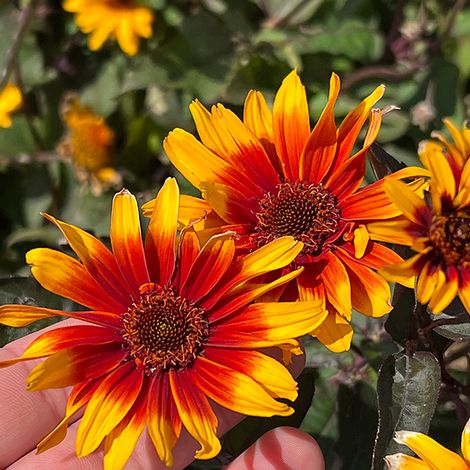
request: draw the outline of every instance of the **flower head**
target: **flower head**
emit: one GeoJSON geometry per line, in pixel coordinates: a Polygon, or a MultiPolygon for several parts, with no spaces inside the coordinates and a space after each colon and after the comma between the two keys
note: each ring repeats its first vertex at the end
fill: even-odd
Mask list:
{"type": "Polygon", "coordinates": [[[77,433],[77,455],[89,455],[104,441],[106,469],[119,469],[124,466],[145,426],[161,459],[168,465],[172,464],[172,450],[184,427],[201,445],[195,456],[204,460],[215,456],[221,450],[217,432],[217,419],[209,399],[224,407],[244,414],[257,416],[290,415],[294,410],[277,398],[295,400],[297,393],[296,383],[283,365],[256,349],[278,345],[300,355],[299,344],[294,338],[318,326],[326,315],[318,302],[252,302],[260,296],[296,277],[301,269],[269,281],[266,275],[291,263],[302,249],[302,244],[291,237],[283,237],[243,257],[235,258],[235,234],[231,232],[211,237],[201,249],[193,228],[187,227],[177,237],[177,218],[179,207],[179,189],[174,179],[168,179],[159,193],[144,242],[141,237],[137,201],[126,189],[114,197],[110,235],[112,251],[96,238],[78,228],[46,215],[60,229],[79,259],[51,249],[35,249],[27,253],[27,261],[32,267],[32,273],[42,286],[87,307],[88,311],[67,312],[25,305],[5,305],[0,308],[0,323],[18,327],[49,316],[65,316],[81,320],[79,324],[62,327],[45,332],[32,342],[20,357],[0,363],[4,366],[35,358],[48,358],[33,369],[26,382],[30,391],[74,385],[68,401],[65,419],[37,446],[40,453],[63,440],[69,419],[80,409],[86,408],[77,433]]]}
{"type": "Polygon", "coordinates": [[[389,241],[396,241],[410,246],[417,254],[403,263],[383,267],[382,272],[390,280],[407,283],[416,277],[416,293],[418,301],[423,304],[429,303],[430,310],[435,313],[441,313],[452,301],[457,294],[470,314],[470,159],[459,161],[455,158],[454,147],[447,148],[437,143],[428,143],[420,151],[421,162],[430,170],[429,197],[422,199],[413,194],[408,187],[398,181],[386,181],[385,188],[389,196],[403,212],[405,217],[401,222],[390,227],[383,227],[384,234],[389,237],[389,241]]]}
{"type": "Polygon", "coordinates": [[[406,445],[419,457],[413,457],[400,453],[387,456],[385,460],[390,470],[435,470],[439,469],[446,470],[470,470],[470,419],[466,425],[462,433],[461,442],[461,449],[462,457],[456,453],[452,452],[424,434],[418,432],[404,431],[400,431],[396,433],[394,439],[400,444],[406,445]]]}
{"type": "Polygon", "coordinates": [[[71,159],[76,169],[80,180],[90,183],[95,192],[99,192],[104,187],[115,186],[121,183],[121,177],[112,166],[113,162],[114,140],[114,132],[105,122],[103,117],[95,114],[90,108],[81,104],[75,93],[70,93],[65,96],[61,111],[63,121],[67,129],[67,133],[60,143],[58,149],[59,153],[71,159]]]}
{"type": "Polygon", "coordinates": [[[15,85],[11,84],[7,84],[0,92],[0,128],[9,128],[12,123],[11,114],[20,108],[23,102],[22,96],[19,88],[15,85]]]}
{"type": "Polygon", "coordinates": [[[139,51],[139,37],[148,38],[152,36],[152,30],[153,14],[151,10],[134,0],[63,0],[63,9],[75,14],[75,22],[82,32],[89,35],[88,42],[89,48],[94,51],[100,49],[107,39],[116,39],[124,52],[132,57],[139,51]]]}
{"type": "MultiPolygon", "coordinates": [[[[339,79],[334,73],[331,78],[329,99],[317,123],[311,130],[306,94],[297,73],[293,71],[284,80],[277,94],[271,112],[261,92],[251,91],[246,98],[243,121],[219,103],[209,111],[197,100],[190,107],[201,141],[180,128],[172,131],[165,140],[164,147],[171,161],[184,176],[202,192],[203,199],[188,197],[182,198],[182,221],[206,217],[195,225],[202,238],[222,229],[234,230],[241,235],[237,248],[252,250],[280,237],[289,235],[302,242],[304,247],[293,264],[306,268],[284,295],[302,299],[319,299],[330,312],[323,325],[311,333],[334,352],[349,349],[353,331],[350,322],[353,308],[366,315],[378,317],[390,311],[388,283],[374,271],[382,265],[401,260],[393,251],[372,241],[366,225],[373,220],[387,220],[401,214],[383,191],[383,180],[363,188],[366,152],[375,139],[381,124],[381,111],[372,109],[385,90],[382,85],[349,113],[337,129],[333,110],[340,88],[339,79]],[[370,120],[363,147],[354,153],[355,142],[369,116],[370,120]]],[[[393,176],[398,179],[411,174],[414,170],[408,169],[393,176]]],[[[144,206],[144,212],[150,213],[153,201],[144,206]]]]}

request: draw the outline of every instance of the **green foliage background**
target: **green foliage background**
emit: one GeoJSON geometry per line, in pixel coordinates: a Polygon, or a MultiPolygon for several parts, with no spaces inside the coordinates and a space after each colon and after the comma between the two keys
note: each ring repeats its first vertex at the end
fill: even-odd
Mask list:
{"type": "MultiPolygon", "coordinates": [[[[66,90],[77,90],[81,100],[102,115],[117,134],[116,165],[123,176],[123,184],[144,202],[154,196],[166,176],[175,174],[162,149],[163,138],[173,127],[195,130],[187,107],[196,97],[208,106],[220,101],[240,114],[247,91],[255,87],[271,101],[285,74],[297,67],[307,88],[312,117],[318,117],[326,100],[330,73],[335,70],[342,78],[342,93],[335,109],[339,120],[380,82],[388,86],[381,106],[393,105],[400,108],[386,115],[377,143],[405,164],[417,164],[417,143],[442,127],[441,118],[451,115],[458,125],[469,115],[470,39],[470,9],[464,1],[326,0],[150,0],[143,2],[155,9],[154,36],[143,43],[137,57],[127,58],[113,42],[93,53],[86,46],[86,38],[77,28],[71,15],[63,11],[59,0],[3,2],[0,6],[0,72],[11,67],[9,50],[17,37],[22,8],[36,9],[18,50],[12,77],[20,81],[26,101],[22,112],[15,114],[13,127],[0,130],[0,300],[4,303],[27,303],[66,309],[72,305],[42,290],[30,277],[24,259],[26,251],[37,246],[64,247],[59,233],[38,214],[44,210],[107,239],[112,191],[96,196],[80,186],[72,168],[58,157],[55,148],[64,131],[57,108],[66,90]]],[[[394,429],[427,430],[443,444],[457,450],[462,426],[467,419],[468,397],[467,341],[470,336],[466,315],[458,326],[437,328],[414,324],[409,314],[413,308],[412,292],[397,289],[395,300],[397,306],[386,321],[355,316],[355,335],[351,352],[333,355],[312,339],[306,341],[307,368],[299,379],[300,393],[295,416],[279,419],[249,418],[225,436],[222,454],[215,461],[192,464],[191,468],[219,468],[268,429],[283,423],[300,427],[317,438],[325,454],[328,469],[354,469],[383,468],[382,455],[397,449],[391,438],[394,429]],[[402,352],[412,341],[417,352],[412,358],[402,352]]],[[[0,328],[1,345],[32,330],[0,328]]],[[[194,194],[194,190],[177,174],[184,191],[194,194]]],[[[461,306],[455,305],[449,315],[460,318],[461,306]]]]}

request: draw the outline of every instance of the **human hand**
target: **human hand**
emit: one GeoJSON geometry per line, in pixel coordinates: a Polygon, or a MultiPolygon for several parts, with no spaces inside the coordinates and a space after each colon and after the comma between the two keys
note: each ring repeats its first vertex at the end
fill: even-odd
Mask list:
{"type": "MultiPolygon", "coordinates": [[[[70,426],[66,437],[62,443],[37,456],[34,449],[36,444],[56,426],[63,417],[67,399],[70,389],[55,389],[43,391],[27,392],[25,384],[26,378],[30,371],[41,360],[22,362],[5,369],[0,369],[0,468],[6,468],[10,470],[29,469],[33,468],[39,470],[57,466],[71,470],[89,470],[103,468],[103,450],[99,451],[80,459],[75,455],[75,436],[80,417],[70,426]]],[[[258,469],[267,470],[308,468],[314,470],[323,470],[324,466],[322,454],[316,442],[309,436],[294,428],[284,428],[276,429],[266,434],[228,466],[225,470],[239,470],[258,469]]],[[[160,462],[148,435],[144,432],[127,464],[126,469],[149,469],[162,470],[167,468],[160,462]]],[[[182,469],[191,462],[199,445],[187,432],[183,432],[174,452],[175,459],[173,470],[182,469]]],[[[11,343],[0,350],[0,361],[19,356],[32,340],[45,330],[41,330],[11,343]]],[[[214,404],[219,423],[219,436],[226,432],[243,419],[243,415],[229,411],[214,404]]],[[[294,375],[298,375],[303,367],[305,360],[301,357],[295,357],[290,369],[294,375]]],[[[79,324],[79,321],[69,321],[60,324],[79,324]]]]}

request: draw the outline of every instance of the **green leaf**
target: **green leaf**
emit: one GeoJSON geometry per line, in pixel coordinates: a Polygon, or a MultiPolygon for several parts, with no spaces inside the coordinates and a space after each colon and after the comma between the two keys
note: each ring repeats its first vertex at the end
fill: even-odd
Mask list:
{"type": "Polygon", "coordinates": [[[427,434],[435,409],[439,394],[441,373],[439,363],[433,354],[426,352],[417,352],[411,357],[403,353],[394,354],[385,361],[380,371],[377,387],[377,391],[379,410],[379,423],[373,456],[373,469],[382,469],[384,456],[395,453],[402,452],[412,456],[412,451],[406,447],[399,445],[393,440],[394,433],[401,430],[414,431],[427,434]]]}
{"type": "Polygon", "coordinates": [[[416,328],[413,319],[412,314],[415,304],[415,295],[414,290],[398,284],[396,284],[394,289],[393,302],[394,308],[389,314],[385,324],[386,331],[392,336],[393,340],[404,346],[407,340],[416,336],[415,332],[416,328]]]}

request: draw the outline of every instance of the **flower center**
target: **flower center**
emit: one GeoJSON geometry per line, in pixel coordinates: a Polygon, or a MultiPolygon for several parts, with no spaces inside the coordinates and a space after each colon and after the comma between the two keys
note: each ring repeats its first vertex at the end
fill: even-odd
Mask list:
{"type": "Polygon", "coordinates": [[[447,264],[453,265],[457,264],[465,268],[470,268],[470,207],[449,215],[434,216],[431,223],[430,234],[430,238],[434,246],[441,254],[447,264]]]}
{"type": "Polygon", "coordinates": [[[258,220],[254,235],[254,241],[259,247],[279,237],[289,235],[304,243],[303,254],[319,255],[325,242],[339,231],[341,220],[341,214],[335,196],[320,184],[310,184],[297,181],[295,182],[287,182],[277,185],[277,194],[266,193],[259,203],[259,210],[256,216],[258,220]]]}
{"type": "Polygon", "coordinates": [[[209,325],[207,316],[204,310],[191,304],[188,300],[177,295],[170,289],[159,288],[157,291],[142,295],[139,302],[132,305],[124,315],[123,319],[124,329],[123,337],[129,348],[129,356],[137,361],[142,363],[149,376],[159,369],[184,368],[191,364],[201,352],[207,340],[209,333],[209,325]]]}

